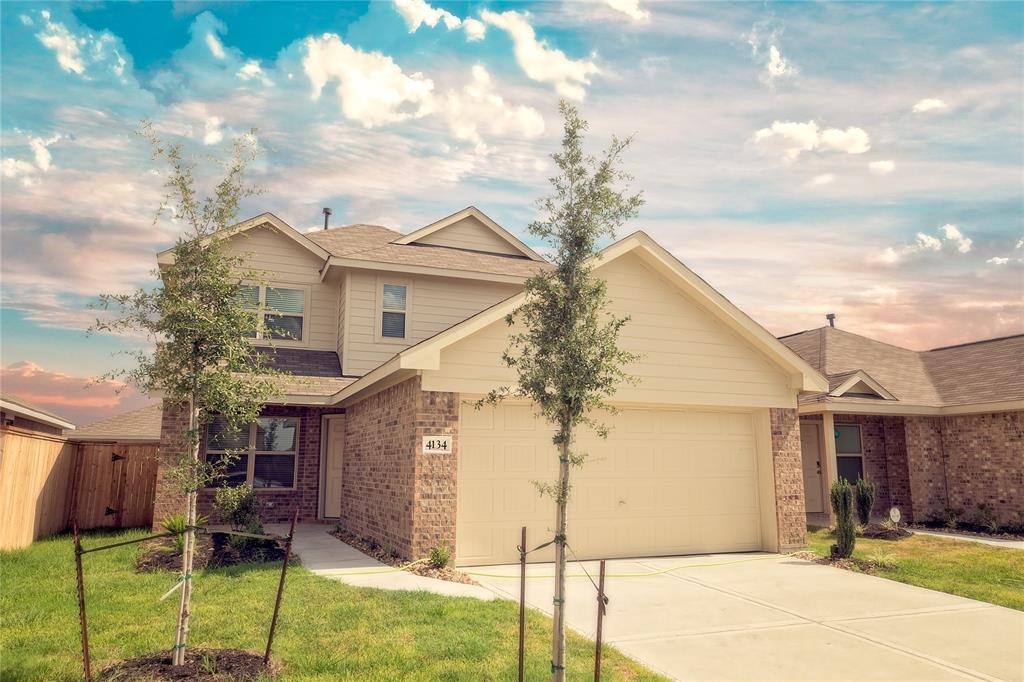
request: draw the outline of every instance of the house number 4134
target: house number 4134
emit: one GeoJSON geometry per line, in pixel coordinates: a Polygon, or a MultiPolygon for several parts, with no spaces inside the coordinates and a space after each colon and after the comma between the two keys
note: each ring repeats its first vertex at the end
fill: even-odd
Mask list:
{"type": "Polygon", "coordinates": [[[451,436],[438,435],[440,436],[423,436],[422,449],[423,454],[448,454],[452,452],[452,441],[451,436]]]}

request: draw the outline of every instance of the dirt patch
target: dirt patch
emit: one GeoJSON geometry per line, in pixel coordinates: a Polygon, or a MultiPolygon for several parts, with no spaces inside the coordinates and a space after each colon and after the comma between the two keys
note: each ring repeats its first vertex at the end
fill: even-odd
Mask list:
{"type": "Polygon", "coordinates": [[[1005,532],[988,532],[976,527],[959,527],[952,529],[945,525],[937,523],[931,524],[914,524],[910,527],[922,530],[927,530],[971,537],[989,538],[991,539],[1024,540],[1024,534],[1005,532]]]}
{"type": "Polygon", "coordinates": [[[346,544],[389,566],[397,567],[418,575],[463,584],[477,584],[470,576],[449,566],[444,568],[436,568],[423,560],[416,562],[407,562],[396,554],[388,551],[377,543],[339,528],[335,528],[330,534],[346,544]]]}
{"type": "Polygon", "coordinates": [[[905,527],[901,526],[898,528],[888,528],[879,524],[870,524],[861,532],[860,537],[869,539],[892,540],[900,540],[911,536],[914,534],[905,527]]]}
{"type": "Polygon", "coordinates": [[[848,558],[836,558],[824,557],[810,551],[800,551],[791,555],[796,558],[819,564],[826,565],[862,573],[875,574],[880,572],[878,566],[873,562],[852,557],[848,558]]]}
{"type": "MultiPolygon", "coordinates": [[[[196,550],[194,561],[194,569],[216,568],[249,563],[258,563],[282,560],[285,552],[275,541],[250,539],[244,546],[235,546],[229,540],[230,536],[219,533],[206,534],[202,533],[196,535],[196,550]]],[[[175,548],[172,538],[159,538],[143,543],[136,564],[136,570],[140,572],[167,571],[180,571],[182,566],[181,555],[175,548]]]]}
{"type": "Polygon", "coordinates": [[[213,649],[191,648],[186,650],[186,660],[183,666],[172,666],[169,652],[162,652],[126,660],[105,668],[96,679],[106,682],[185,680],[202,680],[208,682],[253,681],[276,675],[279,667],[272,659],[269,669],[263,667],[263,654],[235,649],[213,649]]]}

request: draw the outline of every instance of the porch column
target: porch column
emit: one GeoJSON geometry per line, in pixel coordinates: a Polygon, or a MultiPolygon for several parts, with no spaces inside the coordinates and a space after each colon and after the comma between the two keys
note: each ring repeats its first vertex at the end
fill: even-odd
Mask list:
{"type": "Polygon", "coordinates": [[[822,463],[823,469],[823,477],[826,483],[825,498],[825,508],[831,524],[835,522],[835,517],[831,505],[831,498],[830,493],[832,484],[838,481],[838,475],[834,417],[833,412],[825,411],[823,415],[823,431],[822,436],[824,443],[824,455],[822,463]]]}

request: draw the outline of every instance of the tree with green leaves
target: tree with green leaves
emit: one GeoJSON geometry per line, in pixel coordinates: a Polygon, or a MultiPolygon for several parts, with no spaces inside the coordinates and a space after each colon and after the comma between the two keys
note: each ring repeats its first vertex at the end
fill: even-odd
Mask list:
{"type": "Polygon", "coordinates": [[[152,146],[153,158],[166,164],[166,198],[157,211],[155,222],[168,212],[185,227],[173,249],[173,261],[154,273],[158,281],[156,287],[140,289],[131,294],[102,295],[98,308],[111,314],[100,317],[90,330],[143,335],[153,343],[153,350],[132,351],[133,367],[108,374],[105,378],[121,379],[147,393],[161,393],[166,404],[188,411],[188,427],[174,446],[183,453],[167,474],[185,497],[185,526],[178,620],[172,654],[173,665],[183,665],[189,633],[198,491],[216,480],[225,462],[211,463],[198,455],[204,428],[217,417],[228,432],[237,432],[257,419],[263,406],[274,393],[273,374],[262,354],[254,353],[244,331],[257,328],[257,313],[246,307],[241,292],[242,283],[258,278],[258,274],[246,271],[242,257],[230,254],[216,234],[234,223],[241,200],[257,191],[244,181],[244,170],[258,153],[252,133],[235,140],[231,159],[219,162],[224,174],[209,195],[201,198],[195,177],[195,164],[184,157],[180,144],[162,144],[148,121],[139,130],[152,146]]]}
{"type": "Polygon", "coordinates": [[[505,319],[513,330],[502,361],[517,372],[517,385],[492,390],[481,403],[495,404],[512,395],[530,398],[539,414],[554,427],[553,441],[559,456],[559,477],[554,484],[537,483],[541,493],[551,496],[555,503],[555,584],[553,604],[552,679],[562,681],[565,674],[565,604],[566,550],[572,547],[567,536],[567,504],[570,494],[570,466],[582,466],[586,455],[575,447],[576,429],[586,424],[606,438],[609,428],[595,417],[596,410],[615,411],[606,402],[623,382],[631,381],[622,368],[638,357],[617,347],[619,334],[629,318],[616,317],[607,310],[606,283],[592,272],[603,241],[614,239],[617,229],[638,213],[643,197],[621,189],[633,179],[620,168],[622,154],[633,138],[615,138],[598,158],[584,151],[584,137],[588,127],[575,108],[562,100],[559,108],[565,123],[560,151],[552,155],[558,172],[550,179],[554,193],[538,202],[541,218],[529,225],[529,232],[550,245],[553,268],[541,270],[526,281],[524,302],[505,319]]]}

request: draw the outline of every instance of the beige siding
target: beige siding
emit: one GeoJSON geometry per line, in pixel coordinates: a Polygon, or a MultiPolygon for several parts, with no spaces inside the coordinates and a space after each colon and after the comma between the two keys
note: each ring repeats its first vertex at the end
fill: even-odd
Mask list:
{"type": "Polygon", "coordinates": [[[474,217],[470,216],[450,226],[446,227],[418,240],[414,243],[444,246],[492,253],[522,255],[520,251],[474,217]]]}
{"type": "Polygon", "coordinates": [[[346,374],[362,375],[377,367],[405,348],[432,336],[513,295],[521,289],[519,285],[436,277],[408,277],[381,275],[375,272],[352,270],[349,277],[350,287],[347,304],[348,322],[343,363],[346,374]],[[384,340],[379,337],[378,300],[380,284],[385,282],[411,285],[406,325],[407,337],[401,340],[389,339],[384,340]]]}
{"type": "MultiPolygon", "coordinates": [[[[346,310],[346,302],[348,291],[346,286],[348,279],[347,275],[341,278],[339,285],[337,320],[336,319],[337,331],[337,351],[339,358],[344,358],[344,353],[345,337],[344,330],[346,310]]],[[[343,365],[343,372],[346,370],[343,365]]]]}
{"type": "MultiPolygon", "coordinates": [[[[620,346],[643,357],[628,367],[627,372],[640,380],[637,386],[621,386],[614,400],[632,403],[674,405],[773,407],[793,407],[796,398],[783,371],[661,277],[650,270],[634,255],[626,255],[601,267],[598,271],[608,282],[612,310],[619,315],[629,315],[632,319],[623,329],[620,346]]],[[[441,370],[424,372],[424,390],[442,390],[469,393],[484,393],[494,387],[512,383],[514,375],[500,363],[500,355],[507,342],[508,329],[503,320],[499,321],[441,351],[441,370]]]]}
{"type": "Polygon", "coordinates": [[[306,337],[303,342],[275,342],[283,346],[299,346],[327,350],[338,350],[338,316],[340,287],[336,284],[321,283],[319,274],[324,262],[288,237],[269,227],[259,227],[233,236],[227,242],[229,252],[244,256],[246,267],[262,273],[262,277],[270,284],[299,284],[307,286],[309,293],[305,317],[306,337]]]}

